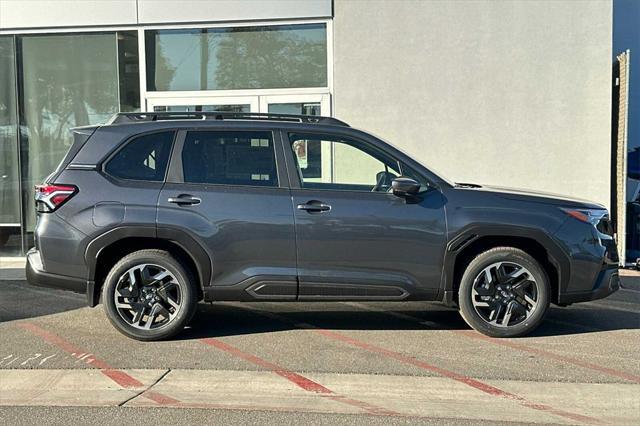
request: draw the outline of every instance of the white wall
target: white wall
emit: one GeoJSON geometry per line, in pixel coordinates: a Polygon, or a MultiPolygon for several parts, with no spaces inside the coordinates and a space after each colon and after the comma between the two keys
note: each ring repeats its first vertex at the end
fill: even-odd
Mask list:
{"type": "Polygon", "coordinates": [[[586,198],[610,205],[611,44],[612,24],[612,6],[610,1],[373,1],[336,0],[334,6],[334,113],[338,118],[383,137],[454,180],[544,190],[586,198]]]}
{"type": "Polygon", "coordinates": [[[76,26],[120,25],[204,22],[331,17],[331,0],[0,0],[0,30],[18,29],[49,28],[76,26]]]}
{"type": "Polygon", "coordinates": [[[0,0],[0,29],[51,27],[82,26],[89,25],[109,25],[115,23],[127,25],[136,23],[136,0],[116,0],[112,1],[94,0],[0,0]]]}
{"type": "Polygon", "coordinates": [[[256,20],[277,19],[331,17],[331,0],[192,0],[173,1],[159,0],[139,0],[139,22],[147,24],[151,23],[174,22],[225,21],[256,20]]]}

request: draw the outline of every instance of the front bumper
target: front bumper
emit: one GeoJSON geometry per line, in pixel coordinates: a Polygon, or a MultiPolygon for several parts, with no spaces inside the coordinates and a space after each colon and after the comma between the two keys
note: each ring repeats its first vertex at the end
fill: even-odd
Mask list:
{"type": "Polygon", "coordinates": [[[601,270],[596,279],[593,287],[590,291],[574,292],[562,293],[559,297],[559,305],[566,305],[581,302],[585,302],[604,298],[617,291],[620,287],[620,282],[617,265],[614,267],[608,267],[601,270]]]}
{"type": "Polygon", "coordinates": [[[85,279],[49,273],[45,271],[39,251],[34,248],[29,251],[26,256],[27,260],[26,265],[26,277],[29,284],[36,286],[51,288],[93,295],[93,284],[85,279]]]}

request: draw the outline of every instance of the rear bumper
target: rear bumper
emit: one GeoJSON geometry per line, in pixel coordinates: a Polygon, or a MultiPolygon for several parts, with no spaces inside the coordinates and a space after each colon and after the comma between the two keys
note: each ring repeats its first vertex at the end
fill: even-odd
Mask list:
{"type": "Polygon", "coordinates": [[[44,270],[40,254],[36,249],[31,249],[26,256],[26,277],[29,284],[36,286],[51,288],[87,294],[89,305],[92,301],[88,296],[93,294],[93,283],[84,279],[49,273],[44,270]]]}
{"type": "Polygon", "coordinates": [[[589,291],[564,293],[559,296],[559,304],[563,305],[567,304],[590,301],[604,298],[617,291],[620,287],[620,281],[618,271],[618,266],[608,267],[601,270],[596,279],[593,288],[589,291]]]}

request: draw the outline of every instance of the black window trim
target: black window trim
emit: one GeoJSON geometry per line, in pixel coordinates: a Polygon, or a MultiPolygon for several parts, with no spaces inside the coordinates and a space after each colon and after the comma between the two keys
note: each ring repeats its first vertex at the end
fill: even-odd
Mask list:
{"type": "Polygon", "coordinates": [[[181,128],[177,130],[174,146],[170,159],[166,181],[168,183],[187,185],[198,188],[207,187],[224,187],[245,188],[276,189],[289,188],[288,176],[285,168],[281,150],[282,140],[277,129],[247,126],[242,128],[225,128],[199,127],[181,128]],[[196,132],[198,131],[218,133],[241,132],[267,132],[271,134],[274,153],[274,159],[276,167],[276,185],[271,186],[217,183],[184,182],[184,168],[182,158],[182,153],[188,132],[196,132]]]}
{"type": "Polygon", "coordinates": [[[138,133],[130,135],[118,144],[116,146],[98,165],[98,168],[103,175],[118,182],[139,182],[149,184],[163,184],[166,182],[170,167],[171,167],[171,161],[176,142],[176,137],[178,133],[178,129],[170,128],[165,128],[163,129],[156,129],[145,132],[138,133]],[[168,133],[173,131],[173,136],[169,153],[168,161],[163,178],[159,180],[134,179],[119,177],[107,172],[106,167],[109,162],[122,150],[131,143],[140,137],[162,133],[168,133]]]}

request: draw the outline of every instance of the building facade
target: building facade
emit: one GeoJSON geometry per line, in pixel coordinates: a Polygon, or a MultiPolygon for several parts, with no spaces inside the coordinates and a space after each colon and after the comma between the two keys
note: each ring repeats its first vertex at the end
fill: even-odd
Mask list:
{"type": "Polygon", "coordinates": [[[31,244],[35,218],[31,189],[53,171],[70,145],[72,127],[103,122],[118,111],[197,111],[218,110],[332,115],[382,137],[453,180],[549,191],[588,199],[610,206],[611,188],[611,58],[612,10],[611,1],[495,1],[329,0],[30,0],[0,0],[0,256],[21,255],[31,244]]]}

